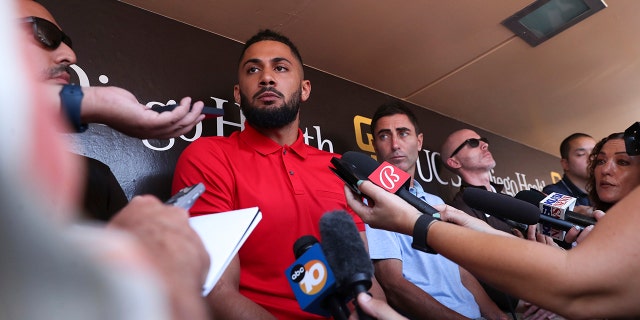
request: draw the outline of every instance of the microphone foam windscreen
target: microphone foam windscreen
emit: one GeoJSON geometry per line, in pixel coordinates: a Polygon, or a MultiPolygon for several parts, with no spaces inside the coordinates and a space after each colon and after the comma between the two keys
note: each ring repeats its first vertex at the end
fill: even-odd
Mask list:
{"type": "Polygon", "coordinates": [[[369,279],[373,276],[373,266],[352,217],[344,211],[335,211],[324,214],[320,220],[319,227],[322,240],[321,245],[328,263],[333,271],[338,283],[342,284],[353,275],[357,273],[365,273],[369,279]]]}
{"type": "Polygon", "coordinates": [[[477,188],[468,187],[464,189],[463,198],[466,204],[473,208],[495,216],[508,219],[529,225],[536,224],[540,218],[540,211],[537,206],[531,204],[514,198],[508,195],[492,192],[477,188]]]}
{"type": "Polygon", "coordinates": [[[348,151],[342,155],[341,159],[346,162],[352,165],[354,172],[360,179],[365,180],[369,177],[368,176],[376,170],[380,164],[370,156],[366,154],[359,152],[352,151],[348,151]]]}
{"type": "Polygon", "coordinates": [[[310,235],[304,235],[295,241],[293,246],[293,250],[295,258],[297,259],[304,254],[304,252],[313,245],[319,242],[314,236],[310,235]]]}

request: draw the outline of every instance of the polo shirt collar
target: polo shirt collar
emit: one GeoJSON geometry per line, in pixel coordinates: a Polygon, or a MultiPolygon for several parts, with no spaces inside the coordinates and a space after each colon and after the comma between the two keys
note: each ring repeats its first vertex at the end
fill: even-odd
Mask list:
{"type": "Polygon", "coordinates": [[[245,129],[240,133],[240,137],[243,141],[262,155],[266,155],[281,151],[284,148],[293,152],[303,159],[307,157],[308,153],[303,140],[303,134],[300,128],[298,128],[298,136],[295,142],[290,146],[282,146],[260,133],[247,122],[245,122],[245,129]]]}

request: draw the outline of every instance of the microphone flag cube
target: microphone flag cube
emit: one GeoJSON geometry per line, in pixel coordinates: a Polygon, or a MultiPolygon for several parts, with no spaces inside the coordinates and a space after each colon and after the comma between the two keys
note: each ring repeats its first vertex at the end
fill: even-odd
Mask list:
{"type": "MultiPolygon", "coordinates": [[[[542,200],[539,205],[542,214],[558,219],[565,220],[565,213],[572,210],[576,203],[576,198],[558,193],[553,192],[542,200]]],[[[550,227],[542,222],[539,224],[539,228],[542,234],[550,236],[554,239],[563,240],[565,236],[566,232],[562,230],[550,227]]]]}

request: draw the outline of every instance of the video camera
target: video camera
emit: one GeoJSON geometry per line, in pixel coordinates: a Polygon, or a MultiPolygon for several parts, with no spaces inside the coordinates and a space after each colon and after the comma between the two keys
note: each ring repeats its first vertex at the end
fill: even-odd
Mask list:
{"type": "Polygon", "coordinates": [[[640,122],[636,122],[624,131],[624,139],[625,143],[626,151],[629,155],[635,156],[636,155],[640,155],[640,122]]]}

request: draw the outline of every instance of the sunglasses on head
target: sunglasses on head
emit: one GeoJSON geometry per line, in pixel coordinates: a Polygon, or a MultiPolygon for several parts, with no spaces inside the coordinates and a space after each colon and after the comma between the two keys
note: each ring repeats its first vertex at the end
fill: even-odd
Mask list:
{"type": "Polygon", "coordinates": [[[57,26],[51,22],[41,18],[32,16],[21,19],[22,23],[31,23],[33,28],[33,34],[36,40],[42,44],[47,48],[53,50],[57,49],[61,43],[64,43],[72,49],[72,40],[61,30],[57,26]]]}
{"type": "Polygon", "coordinates": [[[488,144],[489,143],[487,138],[482,137],[480,138],[471,138],[464,141],[460,146],[455,149],[449,158],[450,158],[456,155],[464,146],[468,144],[471,148],[475,148],[479,146],[480,145],[480,141],[484,142],[488,144]]]}

